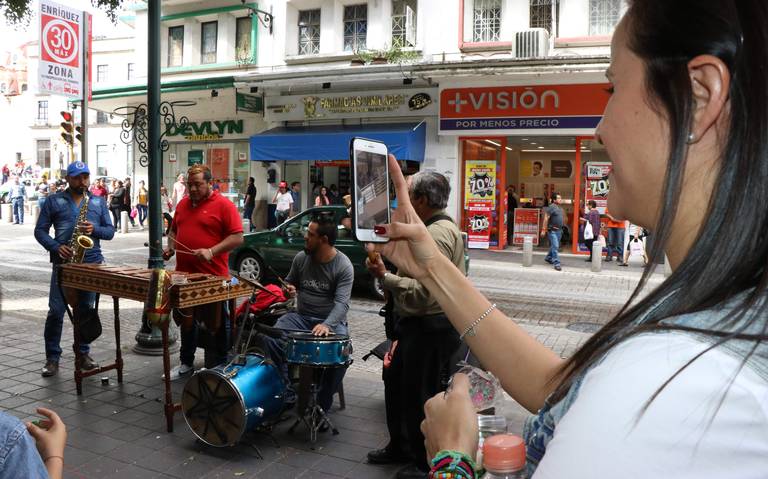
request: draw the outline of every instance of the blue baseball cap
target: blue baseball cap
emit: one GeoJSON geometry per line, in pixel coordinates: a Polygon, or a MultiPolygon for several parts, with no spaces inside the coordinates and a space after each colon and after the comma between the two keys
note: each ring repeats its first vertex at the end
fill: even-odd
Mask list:
{"type": "Polygon", "coordinates": [[[81,161],[77,161],[68,165],[67,172],[67,176],[71,177],[75,177],[84,174],[90,174],[89,168],[86,164],[81,161]]]}

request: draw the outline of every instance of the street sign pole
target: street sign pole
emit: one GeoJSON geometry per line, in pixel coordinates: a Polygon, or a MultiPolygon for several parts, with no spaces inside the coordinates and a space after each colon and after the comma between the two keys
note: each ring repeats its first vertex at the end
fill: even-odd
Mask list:
{"type": "Polygon", "coordinates": [[[83,12],[82,33],[82,58],[83,66],[82,71],[83,73],[82,78],[83,86],[82,91],[81,126],[81,161],[88,164],[88,107],[90,91],[89,73],[90,67],[91,52],[88,47],[89,29],[89,20],[90,14],[83,12]]]}

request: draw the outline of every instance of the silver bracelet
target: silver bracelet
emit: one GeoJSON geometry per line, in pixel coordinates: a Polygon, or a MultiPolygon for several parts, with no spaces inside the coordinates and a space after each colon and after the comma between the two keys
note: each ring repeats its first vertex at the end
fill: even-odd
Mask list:
{"type": "Polygon", "coordinates": [[[475,329],[483,319],[484,319],[496,308],[496,304],[494,302],[490,307],[477,318],[464,332],[460,335],[459,340],[463,340],[467,336],[474,337],[476,334],[475,329]]]}

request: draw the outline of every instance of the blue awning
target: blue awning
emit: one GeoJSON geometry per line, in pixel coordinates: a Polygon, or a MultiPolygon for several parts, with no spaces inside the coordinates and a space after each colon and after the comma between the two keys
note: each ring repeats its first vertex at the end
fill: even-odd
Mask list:
{"type": "Polygon", "coordinates": [[[415,124],[391,124],[347,126],[339,125],[329,125],[289,128],[281,127],[272,129],[251,137],[250,142],[251,160],[258,161],[300,160],[317,161],[348,160],[350,142],[353,137],[360,137],[383,142],[387,145],[389,152],[393,154],[400,160],[409,160],[423,162],[425,152],[426,130],[425,122],[415,124]]]}

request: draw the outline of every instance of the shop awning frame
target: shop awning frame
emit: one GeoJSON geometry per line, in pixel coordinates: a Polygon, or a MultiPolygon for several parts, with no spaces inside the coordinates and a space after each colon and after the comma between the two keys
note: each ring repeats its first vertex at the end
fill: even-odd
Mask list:
{"type": "Polygon", "coordinates": [[[280,127],[271,129],[251,137],[250,144],[250,153],[252,161],[328,161],[349,159],[349,149],[351,138],[358,137],[380,141],[386,144],[390,153],[394,154],[399,160],[424,161],[426,138],[426,125],[423,121],[419,123],[373,124],[349,126],[341,125],[325,125],[298,127],[280,127]]]}

